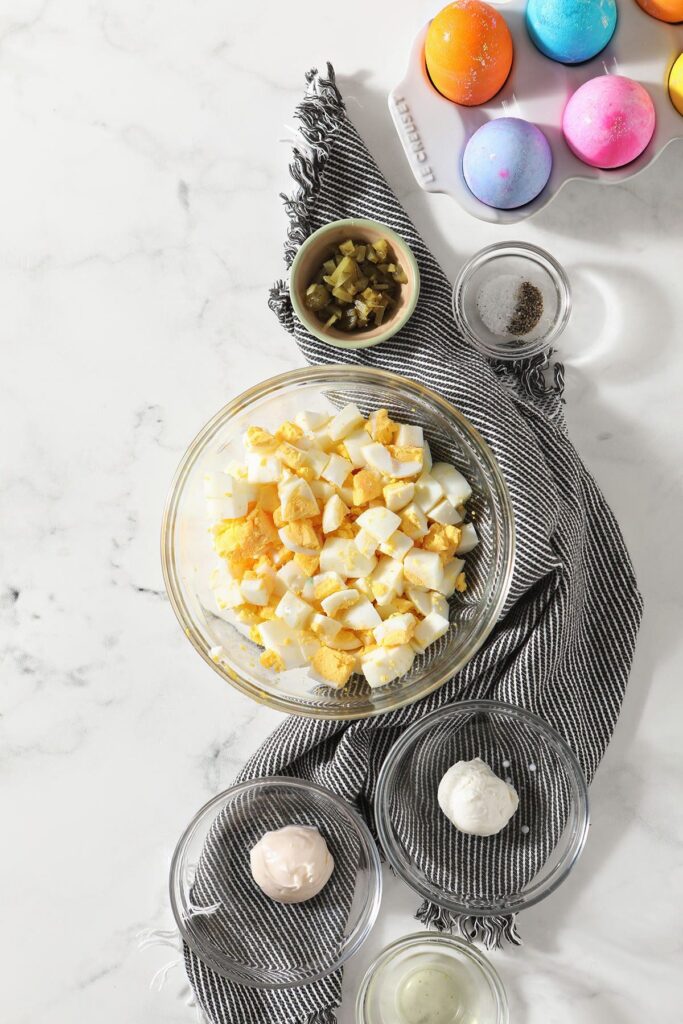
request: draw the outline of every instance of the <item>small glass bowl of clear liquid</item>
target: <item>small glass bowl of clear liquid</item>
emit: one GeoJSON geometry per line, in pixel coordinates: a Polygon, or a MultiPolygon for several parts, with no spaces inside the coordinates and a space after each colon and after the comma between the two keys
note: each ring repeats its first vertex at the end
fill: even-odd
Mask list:
{"type": "Polygon", "coordinates": [[[370,966],[361,983],[356,1002],[356,1024],[509,1024],[509,1014],[506,994],[499,977],[487,959],[471,944],[454,936],[431,932],[419,932],[401,938],[385,948],[370,966]]]}

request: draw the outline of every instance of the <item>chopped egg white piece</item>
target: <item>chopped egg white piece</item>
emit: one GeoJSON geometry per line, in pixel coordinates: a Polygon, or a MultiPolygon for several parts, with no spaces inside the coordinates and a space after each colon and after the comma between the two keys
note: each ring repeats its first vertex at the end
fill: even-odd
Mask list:
{"type": "Polygon", "coordinates": [[[258,629],[262,644],[267,651],[272,651],[281,661],[284,668],[289,669],[301,667],[308,664],[308,660],[303,653],[299,641],[299,633],[285,622],[274,619],[259,624],[258,629]]]}
{"type": "MultiPolygon", "coordinates": [[[[317,479],[310,482],[311,490],[318,501],[325,502],[334,494],[336,493],[333,486],[329,483],[321,479],[317,479]]],[[[325,464],[326,466],[329,457],[325,456],[325,464]]]]}
{"type": "Polygon", "coordinates": [[[341,525],[345,517],[348,512],[348,508],[337,494],[333,494],[326,501],[323,513],[322,522],[322,529],[325,534],[331,533],[337,530],[341,525]]]}
{"type": "Polygon", "coordinates": [[[341,488],[347,477],[353,468],[351,462],[336,453],[332,453],[329,458],[324,470],[322,471],[321,476],[330,483],[335,486],[341,488]]]}
{"type": "Polygon", "coordinates": [[[204,484],[204,493],[207,498],[219,498],[232,493],[233,485],[233,478],[226,473],[220,472],[208,472],[204,474],[203,482],[204,484]]]}
{"type": "Polygon", "coordinates": [[[295,421],[302,429],[306,433],[311,433],[319,429],[329,422],[330,418],[330,414],[324,412],[306,411],[301,411],[295,415],[295,421]]]}
{"type": "Polygon", "coordinates": [[[473,524],[469,523],[462,527],[461,539],[457,549],[457,554],[467,554],[478,545],[479,539],[473,524]]]}
{"type": "Polygon", "coordinates": [[[410,670],[415,657],[415,652],[408,643],[394,648],[386,647],[378,647],[369,651],[361,656],[361,668],[368,684],[373,688],[387,684],[410,670]]]}
{"type": "Polygon", "coordinates": [[[369,630],[380,624],[381,619],[376,609],[370,601],[366,597],[361,597],[358,601],[343,611],[338,616],[345,629],[362,630],[369,630]]]}
{"type": "Polygon", "coordinates": [[[384,646],[394,647],[409,642],[412,637],[418,622],[417,618],[411,613],[393,614],[374,628],[373,634],[377,643],[384,646]]]}
{"type": "Polygon", "coordinates": [[[342,611],[357,603],[360,600],[361,596],[355,588],[346,588],[334,592],[320,602],[325,614],[333,618],[342,611]]]}
{"type": "Polygon", "coordinates": [[[413,540],[401,531],[397,530],[390,536],[388,540],[379,545],[379,550],[383,553],[397,560],[402,561],[407,553],[413,546],[413,540]]]}
{"type": "Polygon", "coordinates": [[[273,430],[251,425],[243,435],[244,463],[232,460],[225,471],[208,471],[203,482],[211,535],[220,564],[208,577],[219,617],[247,624],[250,638],[262,646],[261,665],[278,672],[308,666],[313,683],[343,689],[354,672],[362,672],[370,686],[383,686],[409,671],[416,653],[421,653],[448,629],[450,595],[468,589],[462,556],[479,542],[473,523],[464,524],[464,504],[472,493],[468,483],[453,465],[434,463],[421,426],[394,422],[385,408],[376,410],[366,421],[353,403],[332,414],[302,410],[273,430]]]}
{"type": "Polygon", "coordinates": [[[438,553],[419,549],[413,549],[406,556],[403,564],[405,576],[408,582],[434,590],[438,590],[443,582],[443,576],[444,572],[441,560],[438,553]]]}
{"type": "Polygon", "coordinates": [[[392,458],[392,462],[391,475],[397,479],[401,479],[415,476],[421,473],[423,466],[422,462],[417,460],[403,461],[392,458]]]}
{"type": "Polygon", "coordinates": [[[272,588],[266,579],[261,578],[255,579],[243,579],[240,584],[240,590],[244,601],[251,604],[259,606],[265,606],[268,602],[272,588]]]}
{"type": "Polygon", "coordinates": [[[217,607],[221,610],[234,608],[244,603],[244,599],[242,595],[240,585],[237,580],[231,580],[226,583],[219,583],[213,590],[214,597],[217,607]]]}
{"type": "Polygon", "coordinates": [[[313,613],[313,608],[307,603],[291,592],[287,592],[282,597],[275,610],[275,614],[279,618],[294,630],[301,629],[307,624],[313,613]]]}
{"type": "Polygon", "coordinates": [[[318,613],[314,613],[311,619],[310,628],[313,632],[323,640],[327,641],[335,638],[342,628],[342,624],[329,616],[318,613]]]}
{"type": "Polygon", "coordinates": [[[444,492],[442,487],[438,480],[429,473],[424,473],[416,480],[414,499],[415,503],[423,512],[428,513],[444,496],[444,492]]]}
{"type": "Polygon", "coordinates": [[[370,578],[370,584],[375,602],[379,608],[388,604],[403,593],[404,579],[403,565],[400,561],[386,556],[382,556],[370,578]]]}
{"type": "Polygon", "coordinates": [[[286,589],[297,595],[301,593],[306,582],[307,578],[305,574],[295,562],[291,560],[275,573],[286,589]]]}
{"type": "Polygon", "coordinates": [[[206,503],[207,517],[212,522],[217,522],[222,520],[239,519],[246,515],[248,508],[248,502],[245,495],[235,496],[226,495],[220,498],[207,498],[206,503]]]}
{"type": "Polygon", "coordinates": [[[393,476],[393,471],[394,461],[388,449],[382,444],[376,442],[367,445],[362,449],[362,453],[366,460],[366,464],[376,470],[381,474],[387,476],[393,476]]]}
{"type": "Polygon", "coordinates": [[[428,647],[432,643],[447,633],[450,626],[448,618],[441,615],[436,611],[433,611],[416,626],[414,633],[415,640],[424,648],[428,647]]]}
{"type": "Polygon", "coordinates": [[[361,553],[353,540],[339,537],[331,537],[325,541],[320,556],[320,567],[322,571],[334,571],[343,576],[351,578],[364,576],[368,576],[373,570],[376,564],[376,558],[367,556],[361,553]]]}
{"type": "Polygon", "coordinates": [[[378,506],[369,509],[361,514],[356,521],[359,526],[376,538],[379,543],[385,542],[399,528],[401,521],[399,516],[384,506],[378,506]]]}
{"type": "Polygon", "coordinates": [[[302,588],[301,595],[307,601],[320,603],[324,598],[337,591],[345,589],[346,585],[341,576],[335,572],[323,572],[315,575],[307,579],[302,588]]]}
{"type": "Polygon", "coordinates": [[[452,465],[438,461],[432,466],[431,473],[440,483],[450,502],[455,506],[463,504],[471,497],[472,491],[471,486],[462,474],[452,465]]]}
{"type": "Polygon", "coordinates": [[[376,553],[379,543],[378,539],[370,533],[367,529],[361,528],[355,537],[354,542],[363,555],[372,556],[376,553]]]}
{"type": "Polygon", "coordinates": [[[349,458],[355,468],[362,468],[366,466],[367,462],[363,453],[362,449],[369,444],[370,440],[368,433],[362,426],[361,428],[346,436],[343,443],[349,458]]]}
{"type": "Polygon", "coordinates": [[[364,417],[355,404],[349,404],[333,417],[327,427],[330,436],[333,440],[338,441],[342,440],[354,431],[364,423],[364,417]]]}
{"type": "Polygon", "coordinates": [[[318,548],[313,546],[308,546],[299,542],[294,535],[292,536],[291,526],[286,526],[278,529],[278,534],[283,545],[289,550],[297,554],[312,555],[316,554],[318,548]]]}
{"type": "Polygon", "coordinates": [[[247,479],[249,483],[277,483],[282,473],[282,464],[279,458],[274,455],[263,455],[256,452],[252,453],[251,452],[246,455],[247,475],[247,479]]]}
{"type": "Polygon", "coordinates": [[[328,646],[336,650],[351,651],[358,650],[362,645],[361,639],[353,632],[343,627],[338,634],[333,638],[327,641],[328,646]]]}
{"type": "Polygon", "coordinates": [[[420,539],[428,533],[429,528],[426,516],[422,510],[415,502],[412,502],[401,511],[400,518],[402,531],[412,538],[415,541],[420,539]]]}
{"type": "Polygon", "coordinates": [[[414,497],[416,485],[412,482],[408,481],[395,481],[383,487],[383,494],[386,506],[392,511],[398,512],[412,501],[414,497]]]}
{"type": "Polygon", "coordinates": [[[456,559],[444,568],[442,581],[440,586],[434,588],[447,598],[451,596],[455,592],[457,579],[464,567],[464,560],[456,559]]]}
{"type": "Polygon", "coordinates": [[[442,498],[431,510],[427,512],[427,517],[435,522],[445,525],[454,525],[462,522],[462,516],[458,510],[454,507],[448,498],[442,498]]]}
{"type": "Polygon", "coordinates": [[[398,427],[396,435],[396,439],[395,443],[399,446],[423,447],[424,443],[423,427],[403,424],[398,427]]]}
{"type": "Polygon", "coordinates": [[[318,477],[327,465],[329,458],[328,453],[317,448],[313,448],[307,452],[306,459],[306,465],[311,468],[318,477]]]}
{"type": "Polygon", "coordinates": [[[433,605],[431,597],[431,592],[421,587],[415,586],[414,584],[406,583],[404,591],[405,595],[412,603],[421,616],[427,616],[433,609],[433,605]]]}

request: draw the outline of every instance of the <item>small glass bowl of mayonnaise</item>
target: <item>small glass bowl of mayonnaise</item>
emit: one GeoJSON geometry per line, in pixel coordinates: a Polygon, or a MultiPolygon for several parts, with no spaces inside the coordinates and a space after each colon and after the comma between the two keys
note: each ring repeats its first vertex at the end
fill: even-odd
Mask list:
{"type": "Polygon", "coordinates": [[[487,959],[471,944],[454,936],[431,932],[420,932],[403,937],[386,947],[369,967],[360,985],[356,1003],[356,1024],[422,1024],[427,1021],[437,1024],[509,1024],[507,996],[499,977],[487,959]]]}
{"type": "Polygon", "coordinates": [[[264,990],[299,988],[328,976],[360,949],[376,920],[381,900],[381,866],[375,842],[365,822],[347,800],[312,782],[298,778],[273,776],[239,782],[204,805],[188,825],[173,854],[170,873],[171,906],[179,932],[189,951],[193,971],[207,970],[238,985],[264,990]],[[300,902],[281,902],[261,888],[252,870],[251,851],[266,834],[292,825],[317,830],[334,862],[331,875],[318,893],[300,902]]]}

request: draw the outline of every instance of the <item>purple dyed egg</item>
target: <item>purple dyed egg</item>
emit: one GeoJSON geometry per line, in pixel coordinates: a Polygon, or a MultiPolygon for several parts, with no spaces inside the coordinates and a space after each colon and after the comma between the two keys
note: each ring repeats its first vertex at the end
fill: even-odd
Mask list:
{"type": "Polygon", "coordinates": [[[503,117],[488,122],[478,129],[467,143],[463,157],[463,175],[470,190],[481,202],[498,209],[513,209],[524,205],[534,199],[546,185],[552,169],[552,152],[545,135],[537,126],[523,119],[503,117]]]}
{"type": "Polygon", "coordinates": [[[641,154],[648,144],[654,132],[656,117],[653,103],[648,91],[639,83],[623,76],[603,75],[587,81],[570,97],[563,114],[562,126],[565,139],[573,153],[586,164],[603,169],[613,169],[629,163],[641,154]]]}

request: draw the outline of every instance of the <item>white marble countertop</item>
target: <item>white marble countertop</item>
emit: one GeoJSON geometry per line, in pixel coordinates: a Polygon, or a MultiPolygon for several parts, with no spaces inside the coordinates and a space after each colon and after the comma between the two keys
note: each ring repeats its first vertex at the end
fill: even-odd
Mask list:
{"type": "MultiPolygon", "coordinates": [[[[2,428],[2,706],[0,750],[3,817],[2,1020],[8,1024],[162,1024],[192,1022],[182,968],[172,970],[161,993],[149,991],[150,977],[170,959],[168,949],[136,950],[136,932],[170,926],[166,875],[173,844],[196,808],[225,785],[279,718],[224,687],[187,644],[164,597],[158,553],[159,522],[167,485],[187,442],[212,413],[243,388],[303,361],[266,306],[267,288],[280,273],[285,218],[277,192],[287,189],[288,139],[305,69],[328,58],[335,63],[351,113],[413,218],[451,275],[477,247],[503,238],[522,238],[550,249],[568,269],[574,289],[575,313],[561,344],[567,371],[567,415],[575,443],[606,493],[624,529],[646,600],[646,612],[623,715],[592,790],[592,828],[583,858],[561,890],[521,918],[524,948],[495,954],[517,1024],[672,1024],[680,1019],[681,886],[681,545],[682,497],[680,399],[683,382],[683,144],[676,143],[640,178],[608,188],[574,182],[533,221],[503,229],[471,220],[446,198],[425,196],[415,187],[389,120],[385,93],[400,76],[412,34],[439,5],[425,0],[394,0],[387,40],[380,45],[353,27],[368,5],[346,0],[340,27],[339,6],[315,1],[9,0],[0,10],[0,105],[3,128],[0,252],[5,363],[0,382],[2,428]]],[[[396,881],[388,881],[382,916],[367,947],[347,971],[340,1024],[351,1024],[354,989],[367,958],[391,937],[412,929],[416,898],[396,881]]]]}

